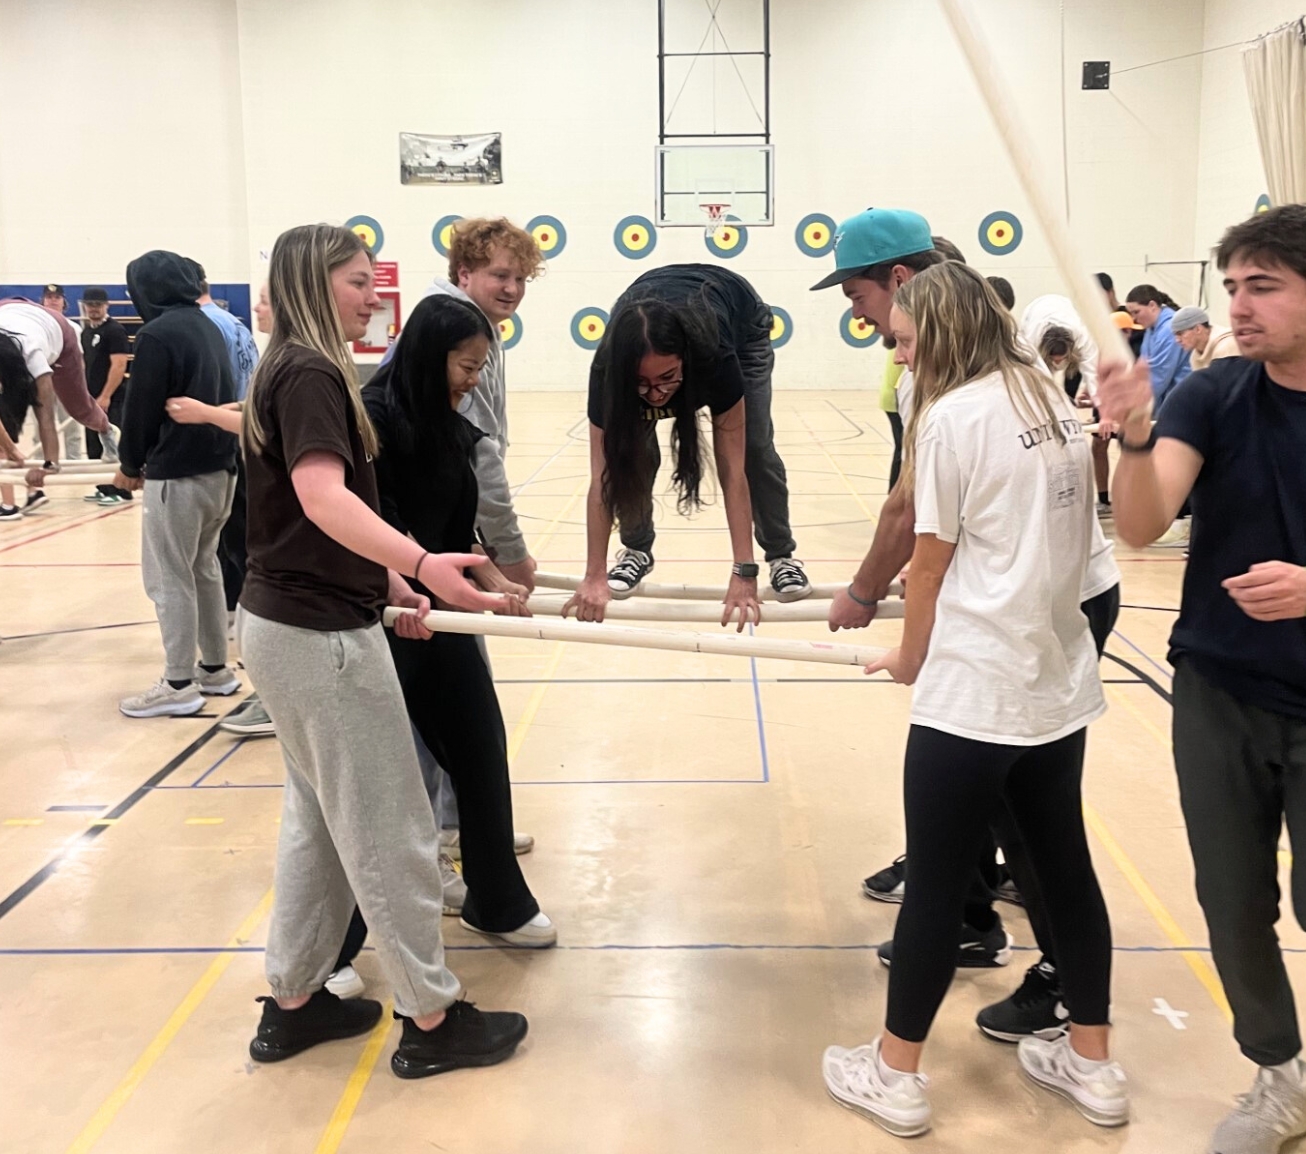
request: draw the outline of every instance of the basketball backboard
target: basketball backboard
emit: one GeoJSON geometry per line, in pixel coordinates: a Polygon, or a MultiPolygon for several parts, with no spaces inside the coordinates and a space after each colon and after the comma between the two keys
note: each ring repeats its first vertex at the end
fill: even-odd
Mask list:
{"type": "Polygon", "coordinates": [[[729,216],[740,225],[767,226],[774,224],[774,146],[762,144],[713,144],[657,145],[655,167],[656,223],[659,227],[705,227],[703,204],[717,202],[729,205],[729,216]]]}

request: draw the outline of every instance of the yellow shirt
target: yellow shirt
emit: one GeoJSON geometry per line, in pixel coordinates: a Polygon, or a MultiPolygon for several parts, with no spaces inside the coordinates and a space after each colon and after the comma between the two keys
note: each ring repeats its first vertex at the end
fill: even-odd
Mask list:
{"type": "Polygon", "coordinates": [[[893,354],[891,351],[886,361],[880,396],[880,406],[884,412],[898,412],[898,407],[896,393],[896,386],[904,370],[904,366],[894,363],[893,354]]]}

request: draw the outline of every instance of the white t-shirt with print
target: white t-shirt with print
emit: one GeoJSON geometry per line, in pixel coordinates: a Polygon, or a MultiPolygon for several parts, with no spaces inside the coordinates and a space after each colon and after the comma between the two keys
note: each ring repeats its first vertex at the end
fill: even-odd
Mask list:
{"type": "Polygon", "coordinates": [[[54,316],[42,307],[22,302],[0,305],[0,329],[14,335],[20,343],[28,370],[34,379],[49,374],[63,354],[64,344],[63,330],[54,316]]]}
{"type": "Polygon", "coordinates": [[[939,400],[926,416],[917,443],[915,495],[916,534],[929,533],[958,546],[941,587],[929,651],[914,689],[911,722],[965,738],[1006,745],[1032,746],[1053,742],[1088,725],[1106,710],[1095,647],[1080,605],[1096,522],[1090,449],[1075,412],[1064,395],[1049,393],[1068,441],[1063,445],[1056,440],[1053,425],[1038,426],[1018,413],[1000,374],[991,374],[939,400]]]}
{"type": "MultiPolygon", "coordinates": [[[[1089,562],[1086,570],[1084,586],[1081,592],[1081,603],[1086,602],[1120,584],[1122,576],[1114,559],[1114,541],[1107,537],[1095,518],[1094,522],[1089,562]]],[[[909,426],[914,396],[914,382],[910,370],[904,370],[896,387],[899,414],[904,426],[909,426]]]]}

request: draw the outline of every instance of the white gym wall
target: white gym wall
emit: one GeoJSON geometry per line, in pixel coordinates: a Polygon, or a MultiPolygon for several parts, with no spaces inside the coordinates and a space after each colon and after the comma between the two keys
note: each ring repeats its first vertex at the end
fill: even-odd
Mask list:
{"type": "MultiPolygon", "coordinates": [[[[658,262],[709,260],[700,230],[662,230],[652,257],[632,262],[613,248],[613,225],[629,213],[652,215],[653,148],[657,141],[656,0],[379,0],[367,6],[335,0],[0,0],[0,68],[6,103],[0,118],[0,283],[120,281],[126,261],[149,247],[172,247],[202,260],[215,282],[261,280],[261,255],[285,226],[369,214],[385,228],[383,259],[399,261],[406,309],[444,263],[431,244],[432,224],[444,214],[556,215],[568,229],[568,244],[523,302],[524,340],[509,358],[512,388],[581,388],[589,356],[570,339],[569,320],[582,305],[607,306],[630,280],[658,262]],[[495,187],[404,187],[398,182],[398,132],[502,132],[505,184],[495,187]]],[[[794,243],[794,225],[809,211],[843,217],[871,204],[918,208],[981,269],[1009,277],[1021,303],[1061,285],[938,7],[928,0],[776,0],[772,6],[772,129],[776,147],[777,227],[751,229],[746,251],[726,263],[793,316],[795,336],[779,353],[777,387],[847,388],[877,383],[881,351],[849,348],[838,336],[839,295],[806,291],[832,260],[804,257],[794,243]],[[980,219],[1001,208],[1026,223],[1023,244],[1008,256],[986,256],[976,238],[980,219]]],[[[982,0],[979,13],[1060,189],[1064,82],[1071,220],[1094,267],[1111,271],[1121,291],[1148,278],[1187,302],[1195,297],[1196,274],[1184,268],[1143,271],[1143,259],[1183,260],[1205,255],[1225,225],[1248,214],[1264,186],[1237,49],[1113,76],[1110,92],[1081,92],[1080,62],[1109,59],[1117,70],[1244,39],[1300,13],[1300,0],[1066,0],[1062,75],[1062,6],[1054,0],[982,0]]],[[[750,25],[755,0],[725,0],[717,16],[727,32],[750,25]]],[[[707,26],[702,0],[670,0],[674,14],[707,26]]],[[[727,61],[717,64],[720,99],[736,84],[727,61]]]]}

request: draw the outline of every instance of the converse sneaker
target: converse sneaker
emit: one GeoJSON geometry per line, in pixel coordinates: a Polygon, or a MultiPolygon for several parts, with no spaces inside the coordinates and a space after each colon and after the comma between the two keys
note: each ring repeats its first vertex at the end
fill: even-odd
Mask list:
{"type": "Polygon", "coordinates": [[[891,865],[865,879],[862,885],[863,896],[876,900],[901,904],[905,894],[906,872],[906,856],[899,856],[891,865]]]}
{"type": "MultiPolygon", "coordinates": [[[[1006,931],[1000,919],[995,919],[995,925],[988,931],[982,932],[963,924],[957,959],[957,968],[995,968],[1007,965],[1012,955],[1013,938],[1006,931]]],[[[893,941],[889,940],[877,948],[877,956],[884,966],[891,967],[893,958],[893,941]]]]}
{"type": "Polygon", "coordinates": [[[457,916],[461,915],[467,894],[467,887],[464,879],[455,867],[454,861],[447,853],[441,852],[439,856],[439,867],[443,892],[443,914],[447,916],[457,916]]]}
{"type": "MultiPolygon", "coordinates": [[[[456,861],[461,861],[460,829],[442,829],[439,834],[441,849],[456,861]]],[[[532,852],[535,842],[533,835],[517,832],[514,835],[513,851],[518,857],[532,852]]]]}
{"type": "Polygon", "coordinates": [[[460,925],[469,930],[480,935],[497,939],[505,945],[516,948],[533,949],[545,949],[555,946],[557,942],[557,929],[545,913],[539,912],[529,921],[516,930],[498,933],[482,929],[467,921],[465,917],[460,917],[460,925]]]}
{"type": "Polygon", "coordinates": [[[616,561],[608,573],[607,578],[609,588],[615,598],[622,599],[633,594],[640,583],[654,569],[654,561],[650,554],[639,550],[622,548],[618,553],[616,561]]]}
{"type": "Polygon", "coordinates": [[[1285,1067],[1261,1067],[1250,1092],[1237,1098],[1238,1107],[1217,1126],[1209,1150],[1210,1154],[1276,1154],[1285,1143],[1306,1133],[1306,1091],[1303,1087],[1303,1074],[1306,1069],[1300,1059],[1295,1059],[1285,1067]]]}
{"type": "Polygon", "coordinates": [[[806,598],[812,591],[812,587],[804,571],[802,562],[790,556],[776,559],[770,562],[770,583],[780,602],[792,602],[806,598]]]}
{"type": "Polygon", "coordinates": [[[43,490],[32,490],[29,494],[22,510],[24,515],[28,515],[49,503],[49,499],[43,490]]]}
{"type": "Polygon", "coordinates": [[[1031,1080],[1071,1101],[1088,1120],[1099,1126],[1110,1127],[1125,1125],[1129,1120],[1129,1100],[1126,1076],[1117,1062],[1086,1059],[1073,1052],[1068,1035],[1048,1040],[1029,1036],[1019,1042],[1018,1055],[1023,1070],[1031,1080]]]}
{"type": "Polygon", "coordinates": [[[382,1008],[380,1002],[364,999],[344,1001],[328,990],[322,989],[315,992],[305,1005],[295,1010],[281,1010],[274,998],[265,996],[257,999],[264,1007],[255,1038],[250,1042],[249,1051],[252,1060],[264,1063],[281,1061],[323,1042],[358,1036],[370,1032],[380,1019],[382,1008]]]}
{"type": "Polygon", "coordinates": [[[1069,1015],[1064,1003],[1059,981],[1055,968],[1044,960],[1028,969],[1020,987],[1006,999],[982,1009],[977,1016],[977,1025],[985,1035],[999,1041],[1015,1043],[1028,1036],[1051,1040],[1066,1030],[1069,1015]]]}
{"type": "Polygon", "coordinates": [[[410,1079],[427,1077],[460,1068],[492,1066],[511,1056],[528,1032],[528,1021],[523,1015],[511,1012],[482,1012],[471,1002],[459,1001],[449,1007],[443,1023],[429,1031],[422,1031],[411,1019],[395,1014],[403,1024],[401,1040],[391,1060],[392,1071],[401,1078],[410,1079]]]}
{"type": "Polygon", "coordinates": [[[925,1092],[929,1080],[923,1075],[893,1071],[884,1066],[880,1058],[881,1038],[872,1043],[851,1049],[831,1045],[824,1053],[822,1066],[825,1083],[830,1096],[839,1104],[869,1118],[891,1134],[900,1137],[913,1137],[926,1133],[931,1127],[931,1109],[925,1092]]]}
{"type": "Polygon", "coordinates": [[[345,965],[330,975],[327,979],[325,985],[326,990],[340,999],[345,1000],[359,997],[367,989],[364,981],[352,965],[345,965]]]}
{"type": "Polygon", "coordinates": [[[23,513],[21,509],[15,505],[6,505],[0,504],[0,521],[18,521],[22,519],[23,513]]]}
{"type": "Polygon", "coordinates": [[[204,706],[204,699],[193,682],[179,689],[173,688],[166,679],[161,679],[154,686],[142,693],[122,700],[119,704],[120,712],[126,716],[136,718],[145,718],[164,715],[187,716],[200,712],[204,706]]]}
{"type": "Polygon", "coordinates": [[[207,671],[196,665],[193,674],[193,680],[200,693],[207,696],[228,696],[236,692],[241,686],[240,680],[227,665],[216,671],[207,671]]]}
{"type": "Polygon", "coordinates": [[[224,718],[218,725],[221,730],[244,737],[265,736],[275,735],[275,727],[257,695],[253,695],[224,718]]]}

